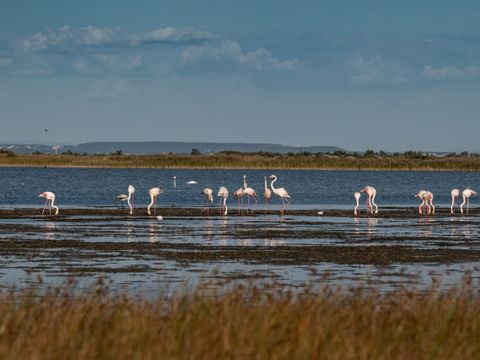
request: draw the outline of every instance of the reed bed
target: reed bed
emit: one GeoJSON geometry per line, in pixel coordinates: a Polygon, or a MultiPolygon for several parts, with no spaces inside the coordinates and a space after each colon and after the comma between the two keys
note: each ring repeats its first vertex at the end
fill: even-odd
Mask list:
{"type": "Polygon", "coordinates": [[[480,156],[448,156],[444,157],[426,156],[415,158],[408,156],[343,156],[320,154],[302,154],[218,153],[219,154],[197,155],[165,154],[161,155],[73,155],[69,154],[55,155],[42,154],[38,155],[28,155],[0,154],[0,166],[65,167],[125,168],[216,168],[273,169],[308,169],[331,170],[418,170],[437,171],[441,170],[480,171],[480,156]]]}
{"type": "Polygon", "coordinates": [[[315,295],[308,291],[294,295],[274,289],[267,295],[252,288],[237,287],[231,290],[207,294],[201,291],[153,300],[139,299],[102,290],[79,296],[65,288],[52,290],[40,296],[33,290],[3,293],[0,297],[0,358],[8,359],[320,359],[471,359],[480,357],[480,297],[468,286],[445,293],[432,289],[427,292],[402,290],[384,295],[370,291],[334,291],[327,286],[315,295]]]}

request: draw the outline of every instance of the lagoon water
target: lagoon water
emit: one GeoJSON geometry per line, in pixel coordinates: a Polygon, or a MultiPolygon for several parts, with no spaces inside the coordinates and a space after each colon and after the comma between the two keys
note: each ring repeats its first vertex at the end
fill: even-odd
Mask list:
{"type": "MultiPolygon", "coordinates": [[[[404,246],[416,249],[463,249],[474,251],[480,250],[480,217],[476,215],[468,217],[423,217],[410,216],[405,218],[365,217],[331,217],[327,214],[321,217],[268,215],[223,217],[167,217],[161,222],[145,217],[76,215],[53,218],[38,216],[0,219],[0,241],[27,241],[46,240],[60,242],[65,240],[89,243],[160,243],[175,246],[189,245],[221,248],[240,247],[275,248],[283,246],[404,246]],[[304,237],[295,236],[297,231],[308,235],[304,237]]],[[[274,281],[291,290],[301,289],[305,285],[328,283],[340,287],[367,287],[388,291],[407,285],[428,289],[433,277],[439,278],[445,288],[458,285],[465,274],[470,273],[477,284],[480,278],[476,263],[467,261],[451,262],[403,263],[383,265],[324,262],[286,265],[238,260],[178,262],[145,254],[141,256],[124,252],[95,252],[93,248],[65,249],[49,248],[41,250],[16,251],[0,257],[0,285],[14,286],[35,283],[37,274],[43,277],[42,286],[61,283],[71,276],[76,277],[80,287],[87,286],[102,274],[110,278],[118,289],[126,287],[135,292],[142,291],[154,295],[161,289],[175,289],[215,279],[233,279],[261,286],[274,281]]],[[[60,208],[115,207],[114,196],[126,192],[129,183],[136,186],[135,202],[138,207],[145,207],[148,202],[148,189],[160,185],[166,192],[159,197],[159,214],[162,207],[201,207],[204,200],[200,192],[205,187],[226,186],[232,191],[241,187],[244,173],[250,186],[260,194],[259,207],[263,208],[263,176],[269,176],[273,171],[259,170],[113,169],[0,168],[0,207],[6,209],[41,207],[44,203],[37,195],[44,191],[55,191],[60,208]],[[172,176],[176,176],[177,189],[173,189],[172,176]],[[187,185],[189,180],[196,180],[198,185],[187,185]]],[[[330,171],[275,170],[278,179],[276,185],[285,187],[292,197],[292,209],[353,209],[353,192],[371,184],[377,188],[377,202],[381,207],[409,207],[419,205],[414,195],[422,188],[434,192],[436,206],[449,207],[452,187],[480,189],[480,172],[330,171]]],[[[280,201],[274,197],[271,208],[278,208],[280,201]]],[[[474,197],[471,202],[474,208],[478,199],[474,197]]],[[[231,208],[236,206],[230,197],[231,208]]]]}
{"type": "MultiPolygon", "coordinates": [[[[377,192],[377,203],[382,206],[413,206],[418,204],[418,200],[413,196],[421,189],[433,191],[435,203],[441,205],[448,205],[450,201],[450,190],[455,187],[462,189],[468,187],[475,189],[480,188],[480,172],[361,171],[243,170],[211,170],[161,169],[88,169],[66,168],[6,168],[0,168],[0,206],[10,208],[18,206],[37,206],[42,203],[37,195],[44,191],[52,191],[56,193],[59,206],[78,207],[115,206],[114,197],[121,193],[126,193],[129,183],[136,187],[135,199],[138,206],[145,206],[148,202],[148,189],[155,186],[161,186],[165,191],[159,199],[159,206],[189,207],[202,205],[203,198],[200,192],[205,187],[211,187],[215,191],[221,186],[225,186],[232,192],[242,186],[243,174],[247,175],[248,184],[261,196],[264,186],[263,177],[274,173],[278,176],[277,187],[285,187],[291,195],[293,208],[347,208],[353,206],[353,193],[366,185],[376,186],[377,192]],[[177,188],[173,189],[172,176],[176,176],[177,188]],[[197,185],[185,184],[190,180],[197,180],[197,185]]],[[[280,203],[274,197],[273,203],[280,203]]]]}

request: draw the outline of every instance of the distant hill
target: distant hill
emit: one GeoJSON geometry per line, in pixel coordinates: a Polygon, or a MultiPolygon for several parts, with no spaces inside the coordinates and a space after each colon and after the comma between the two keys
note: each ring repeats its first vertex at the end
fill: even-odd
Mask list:
{"type": "Polygon", "coordinates": [[[119,150],[124,154],[151,154],[174,153],[190,153],[192,149],[196,149],[202,153],[216,153],[222,151],[256,152],[291,153],[305,152],[320,153],[332,152],[343,149],[333,146],[289,146],[276,144],[260,143],[220,143],[198,142],[180,142],[156,141],[154,142],[91,142],[74,145],[50,146],[38,144],[0,144],[0,149],[5,149],[10,150],[16,153],[32,153],[36,152],[47,153],[59,153],[68,152],[94,154],[100,154],[114,153],[119,150]]]}

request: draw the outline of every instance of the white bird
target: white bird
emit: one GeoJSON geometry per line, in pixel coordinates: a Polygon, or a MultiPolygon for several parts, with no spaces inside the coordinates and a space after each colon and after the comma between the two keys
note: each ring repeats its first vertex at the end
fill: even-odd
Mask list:
{"type": "Polygon", "coordinates": [[[209,208],[211,204],[213,204],[214,199],[213,198],[213,190],[210,188],[205,188],[202,190],[202,194],[206,197],[205,202],[206,209],[207,215],[209,212],[209,208]]]}
{"type": "Polygon", "coordinates": [[[173,176],[172,180],[173,178],[173,188],[176,189],[176,176],[173,176]]]}
{"type": "MultiPolygon", "coordinates": [[[[254,200],[255,201],[254,208],[256,207],[258,201],[257,200],[257,195],[255,190],[250,187],[248,187],[248,185],[246,181],[246,175],[244,175],[243,178],[243,194],[247,196],[247,213],[248,215],[248,210],[250,210],[250,198],[251,196],[254,200]]],[[[253,215],[253,210],[251,210],[252,212],[253,215]]]]}
{"type": "Polygon", "coordinates": [[[274,184],[277,180],[277,176],[272,174],[270,177],[271,183],[270,185],[273,192],[275,194],[281,198],[282,202],[281,215],[283,215],[286,208],[290,203],[291,198],[286,189],[282,187],[278,188],[274,188],[274,184]]]}
{"type": "Polygon", "coordinates": [[[163,191],[160,187],[154,187],[149,190],[149,195],[151,200],[147,208],[147,211],[148,215],[151,215],[151,211],[150,210],[153,205],[154,209],[154,215],[156,211],[156,202],[157,196],[164,192],[163,191]]]}
{"type": "Polygon", "coordinates": [[[238,213],[241,214],[241,211],[243,207],[243,196],[244,194],[243,187],[242,187],[233,192],[233,197],[236,201],[237,199],[238,209],[238,213]]]}
{"type": "Polygon", "coordinates": [[[270,189],[268,187],[267,182],[267,178],[268,177],[264,176],[264,193],[265,211],[266,211],[269,201],[270,203],[272,193],[270,189]]]}
{"type": "Polygon", "coordinates": [[[422,200],[422,201],[421,205],[417,208],[419,209],[419,214],[422,214],[422,208],[425,206],[427,210],[427,214],[434,214],[435,212],[435,207],[433,204],[433,195],[430,191],[420,190],[415,196],[422,200]]]}
{"type": "Polygon", "coordinates": [[[47,205],[48,203],[49,207],[50,215],[52,215],[52,208],[56,209],[55,210],[55,215],[58,215],[59,211],[59,207],[54,204],[56,197],[55,193],[47,191],[40,194],[38,196],[46,199],[46,200],[43,207],[42,214],[43,215],[47,205]]]}
{"type": "Polygon", "coordinates": [[[221,215],[226,216],[228,212],[227,204],[226,202],[229,195],[229,193],[226,187],[222,186],[223,187],[220,187],[218,192],[217,195],[218,197],[222,197],[223,199],[223,205],[222,203],[222,199],[220,199],[219,205],[220,213],[221,215]]]}
{"type": "Polygon", "coordinates": [[[463,201],[461,205],[460,206],[461,213],[463,214],[463,207],[466,203],[467,206],[466,210],[467,214],[469,211],[470,199],[469,201],[470,197],[477,194],[475,191],[468,188],[462,192],[463,201]]]}
{"type": "Polygon", "coordinates": [[[368,212],[374,214],[372,213],[378,214],[378,207],[374,200],[376,196],[376,192],[377,193],[375,188],[371,186],[367,186],[361,190],[359,191],[361,192],[365,192],[367,196],[366,205],[367,203],[367,208],[368,212]],[[375,213],[373,210],[373,205],[375,208],[375,213]]]}
{"type": "Polygon", "coordinates": [[[116,196],[115,200],[117,204],[117,207],[120,208],[119,203],[119,202],[122,203],[121,206],[123,210],[123,202],[126,202],[128,199],[128,195],[124,194],[120,194],[116,196]]]}
{"type": "Polygon", "coordinates": [[[455,210],[455,205],[460,193],[460,190],[455,188],[451,190],[451,214],[454,214],[455,210]]]}
{"type": "Polygon", "coordinates": [[[356,199],[356,204],[354,208],[354,215],[357,216],[358,214],[359,202],[361,195],[361,193],[359,192],[355,192],[354,195],[355,201],[356,199]]]}
{"type": "Polygon", "coordinates": [[[194,180],[189,180],[191,181],[187,181],[186,184],[193,185],[198,184],[198,182],[194,180]]]}
{"type": "Polygon", "coordinates": [[[133,213],[134,203],[134,198],[135,188],[133,185],[129,185],[128,188],[128,193],[127,202],[130,209],[130,215],[134,214],[133,213]]]}

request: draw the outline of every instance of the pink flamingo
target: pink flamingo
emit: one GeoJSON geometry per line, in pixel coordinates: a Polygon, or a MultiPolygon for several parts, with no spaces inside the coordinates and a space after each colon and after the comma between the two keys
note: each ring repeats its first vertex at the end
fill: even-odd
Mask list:
{"type": "Polygon", "coordinates": [[[418,207],[419,211],[419,214],[422,214],[422,207],[426,207],[427,214],[434,214],[435,212],[435,207],[433,204],[433,194],[429,191],[421,190],[414,196],[420,198],[422,201],[421,205],[418,207]]]}
{"type": "Polygon", "coordinates": [[[43,207],[42,214],[43,215],[45,211],[47,205],[48,203],[50,214],[51,216],[52,214],[52,208],[56,209],[55,210],[55,215],[58,215],[59,211],[59,207],[54,204],[56,197],[55,193],[47,191],[38,195],[38,196],[46,199],[46,200],[43,207]]]}
{"type": "Polygon", "coordinates": [[[282,201],[282,205],[280,213],[283,215],[286,208],[290,203],[291,198],[286,189],[282,187],[278,188],[274,188],[274,184],[277,180],[277,176],[272,174],[270,177],[271,183],[270,185],[273,193],[280,197],[282,201]]]}
{"type": "Polygon", "coordinates": [[[159,187],[154,187],[149,190],[149,195],[151,200],[147,208],[147,211],[148,215],[151,215],[151,211],[150,210],[153,204],[154,210],[154,215],[156,211],[156,203],[157,197],[164,191],[159,187]]]}
{"type": "Polygon", "coordinates": [[[247,214],[249,210],[251,210],[253,215],[253,210],[250,209],[250,197],[253,197],[254,201],[255,199],[254,209],[256,206],[258,201],[257,200],[257,195],[255,190],[249,187],[248,186],[246,180],[246,175],[244,175],[243,178],[243,194],[248,196],[247,197],[248,203],[247,212],[247,214]]]}
{"type": "Polygon", "coordinates": [[[378,207],[374,200],[376,196],[376,192],[377,193],[375,188],[371,186],[367,186],[361,190],[359,191],[361,192],[365,192],[367,196],[366,204],[367,206],[367,211],[372,214],[374,214],[372,213],[378,214],[378,207]],[[373,206],[375,206],[375,212],[373,212],[373,206]]]}
{"type": "Polygon", "coordinates": [[[205,202],[206,210],[207,214],[209,214],[209,210],[210,204],[213,204],[213,190],[210,188],[205,188],[202,190],[202,194],[206,197],[205,202]]]}
{"type": "Polygon", "coordinates": [[[264,195],[265,208],[265,212],[266,212],[269,201],[270,202],[272,194],[272,192],[268,187],[267,182],[267,178],[268,177],[264,176],[264,192],[263,197],[264,195]]]}
{"type": "Polygon", "coordinates": [[[134,203],[134,198],[135,188],[133,185],[129,185],[128,188],[128,192],[127,203],[130,209],[130,215],[134,214],[133,213],[134,203]]]}
{"type": "Polygon", "coordinates": [[[244,193],[243,188],[240,188],[235,191],[234,190],[233,197],[236,201],[237,199],[238,209],[238,214],[241,214],[241,210],[243,209],[243,197],[244,193]]]}
{"type": "Polygon", "coordinates": [[[455,188],[451,190],[451,214],[454,214],[455,210],[455,205],[460,193],[460,190],[455,188]]]}
{"type": "Polygon", "coordinates": [[[361,195],[361,193],[359,192],[355,192],[354,195],[355,201],[356,199],[356,204],[354,208],[354,215],[357,216],[359,212],[358,210],[359,206],[359,202],[361,195]]]}
{"type": "Polygon", "coordinates": [[[470,197],[477,194],[475,191],[468,188],[462,192],[463,201],[461,205],[460,206],[461,213],[463,214],[463,207],[466,203],[467,207],[466,212],[469,213],[470,197]]]}
{"type": "Polygon", "coordinates": [[[229,195],[229,193],[226,187],[222,186],[223,187],[220,187],[218,192],[217,195],[218,197],[222,197],[223,199],[223,205],[222,203],[222,199],[220,199],[219,205],[220,213],[221,215],[226,216],[228,212],[227,202],[226,204],[226,202],[229,195]],[[223,210],[223,214],[222,212],[223,210]]]}

